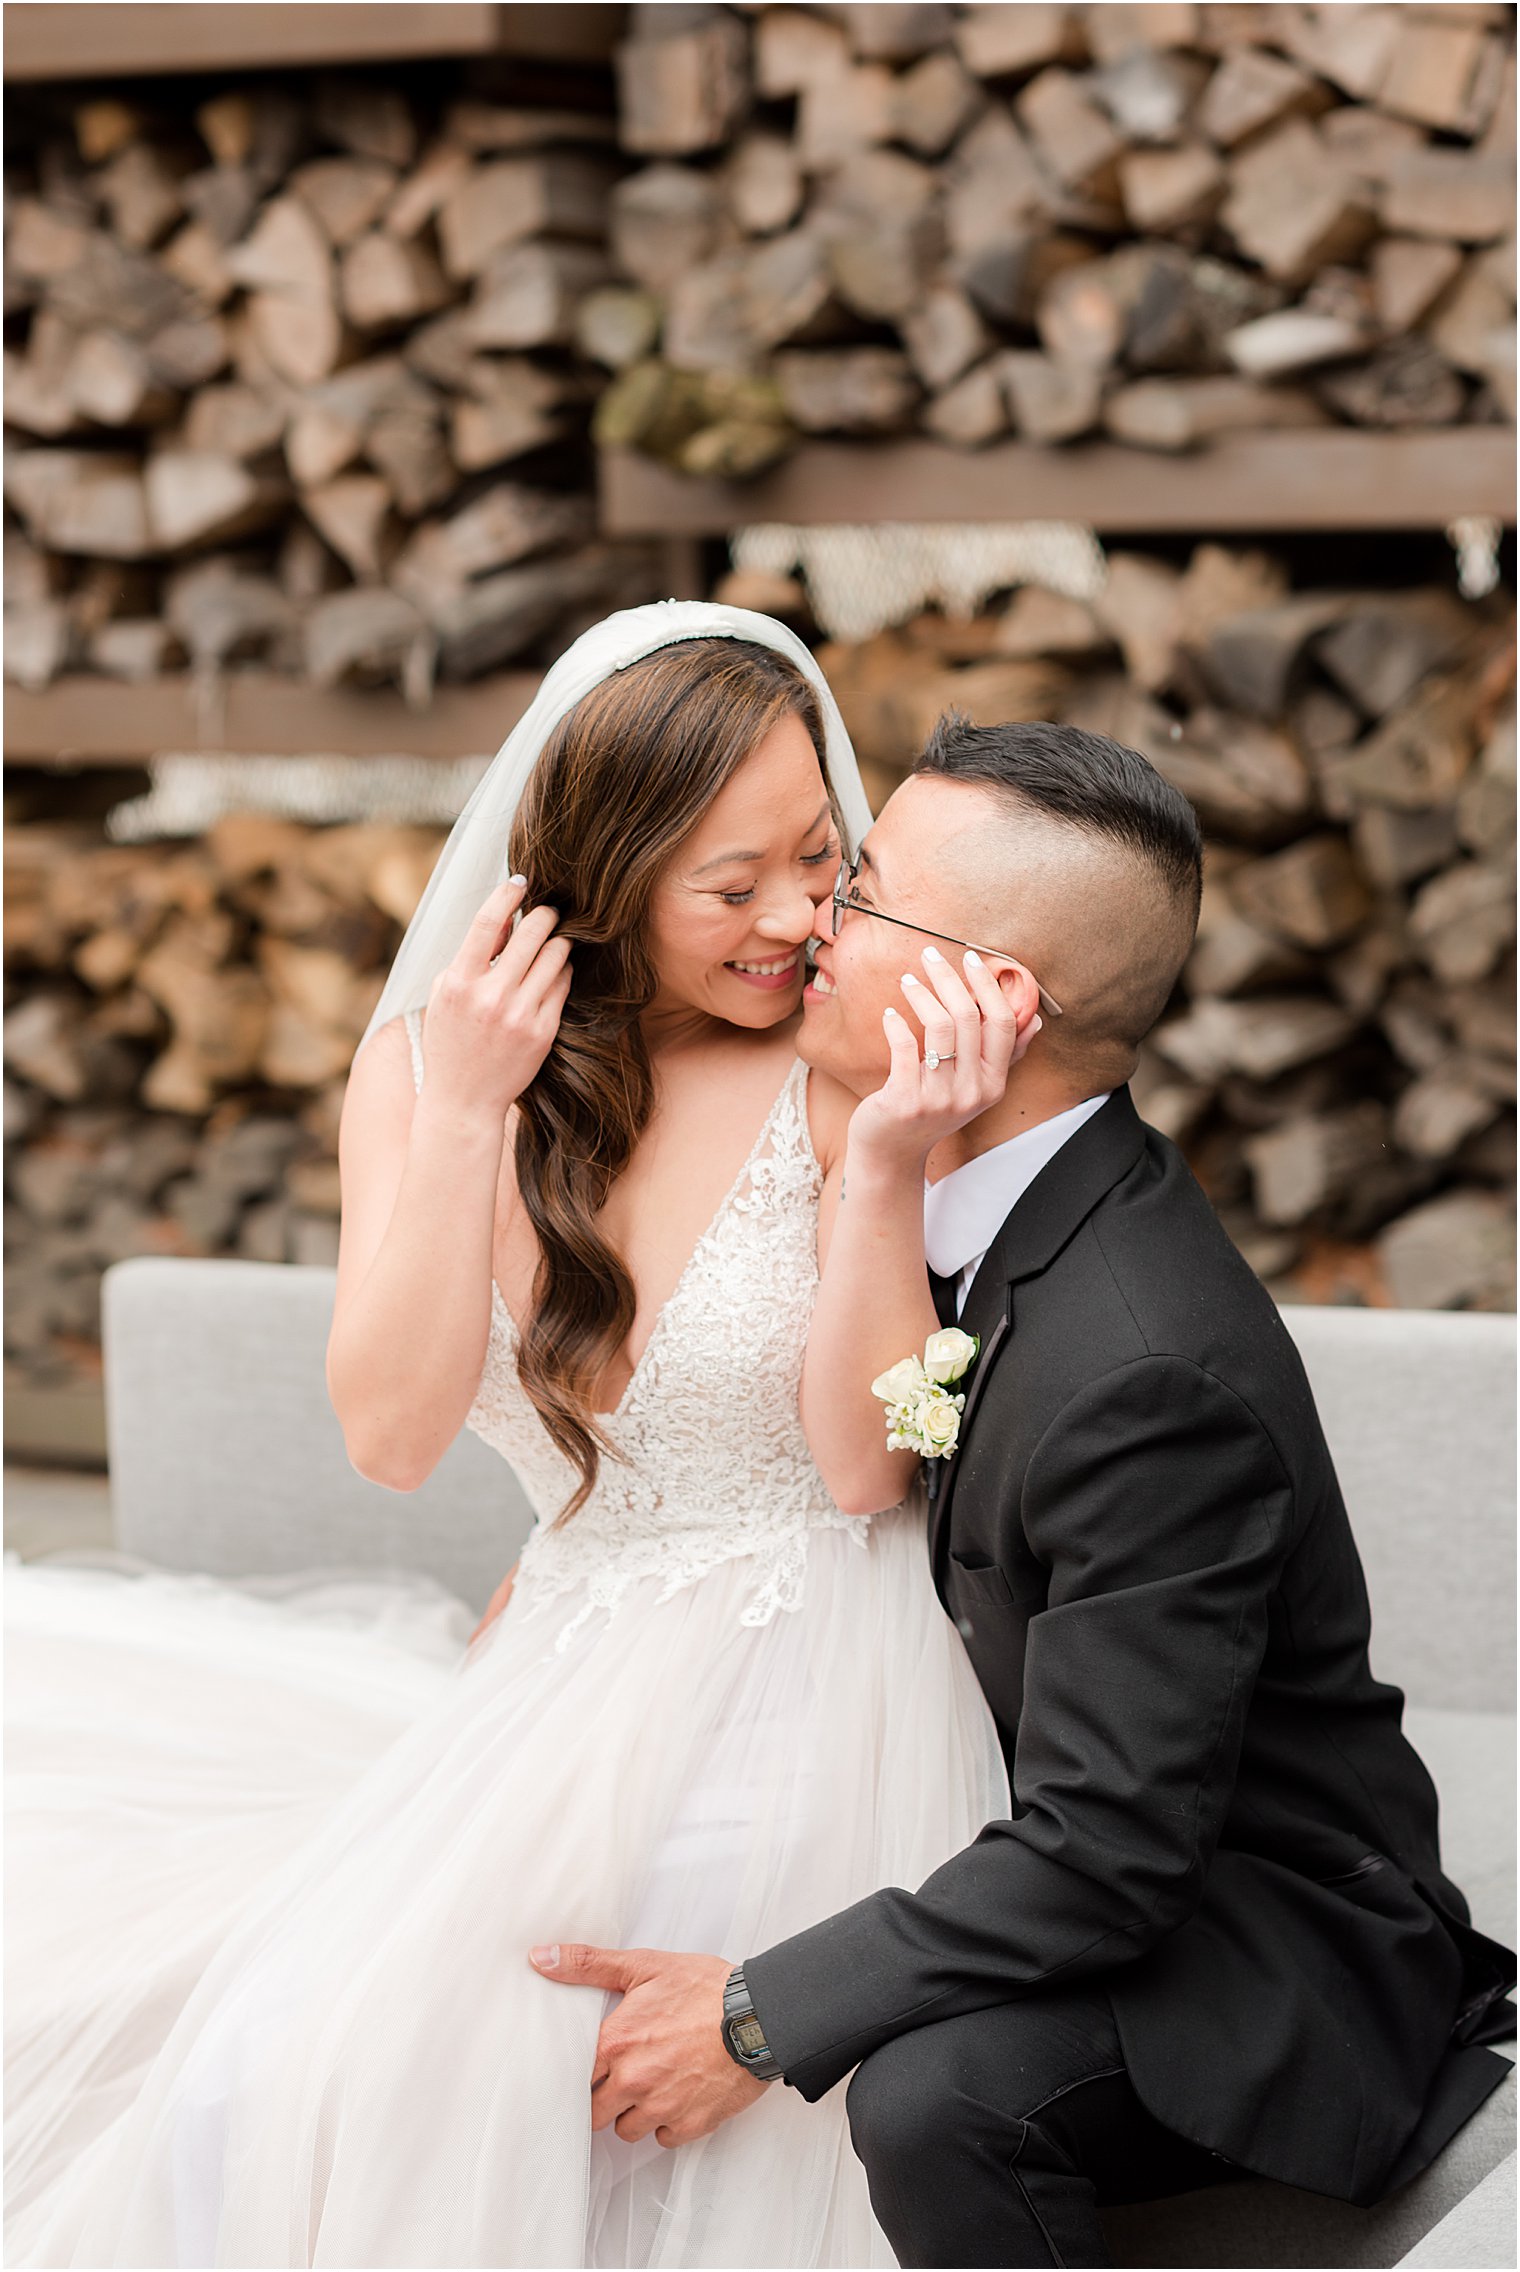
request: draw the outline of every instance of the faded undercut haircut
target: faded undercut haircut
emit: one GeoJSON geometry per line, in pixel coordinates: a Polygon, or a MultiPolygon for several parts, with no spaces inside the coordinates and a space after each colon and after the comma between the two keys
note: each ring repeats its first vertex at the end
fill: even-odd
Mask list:
{"type": "Polygon", "coordinates": [[[977,726],[953,710],[941,716],[912,770],[990,788],[1017,810],[1044,817],[1127,855],[1134,868],[1135,931],[1111,976],[1091,997],[1068,1005],[1048,1029],[1059,1054],[1083,1056],[1112,1079],[1128,1077],[1124,1065],[1167,1006],[1195,937],[1202,889],[1203,841],[1197,815],[1188,800],[1141,754],[1100,734],[1060,723],[1030,722],[977,726]]]}

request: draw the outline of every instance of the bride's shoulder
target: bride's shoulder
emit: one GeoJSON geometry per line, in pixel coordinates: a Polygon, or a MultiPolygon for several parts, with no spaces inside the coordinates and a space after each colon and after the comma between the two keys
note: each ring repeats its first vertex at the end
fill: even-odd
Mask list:
{"type": "Polygon", "coordinates": [[[817,1067],[811,1067],[806,1074],[806,1107],[809,1132],[814,1151],[825,1174],[829,1174],[843,1155],[849,1121],[858,1099],[838,1081],[817,1067]]]}

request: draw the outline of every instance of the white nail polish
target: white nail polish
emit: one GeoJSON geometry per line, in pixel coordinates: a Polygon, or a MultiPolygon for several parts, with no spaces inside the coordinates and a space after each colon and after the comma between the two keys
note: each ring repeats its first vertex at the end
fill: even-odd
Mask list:
{"type": "Polygon", "coordinates": [[[945,959],[935,946],[929,945],[923,950],[924,959],[938,962],[945,959]]]}
{"type": "Polygon", "coordinates": [[[965,963],[978,968],[982,968],[982,958],[973,947],[965,951],[964,959],[965,963]]]}

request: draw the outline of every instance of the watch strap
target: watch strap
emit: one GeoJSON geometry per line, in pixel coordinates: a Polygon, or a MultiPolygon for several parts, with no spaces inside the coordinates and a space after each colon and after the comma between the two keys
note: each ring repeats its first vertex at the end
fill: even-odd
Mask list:
{"type": "Polygon", "coordinates": [[[748,2073],[763,2081],[782,2079],[782,2069],[767,2045],[747,1987],[742,1966],[733,1967],[724,1990],[722,2031],[725,2047],[735,2062],[748,2073]]]}

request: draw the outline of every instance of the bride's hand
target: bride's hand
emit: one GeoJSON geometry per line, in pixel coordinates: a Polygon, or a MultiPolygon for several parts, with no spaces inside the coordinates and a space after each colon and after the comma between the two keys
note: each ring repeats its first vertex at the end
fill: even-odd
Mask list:
{"type": "Polygon", "coordinates": [[[894,1007],[883,1014],[892,1063],[884,1086],[860,1102],[849,1123],[850,1153],[895,1167],[922,1164],[935,1144],[1001,1100],[1010,1074],[1042,1027],[1034,980],[1017,965],[1006,991],[973,950],[965,954],[965,978],[931,945],[921,957],[929,983],[905,972],[903,993],[924,1034],[923,1054],[913,1025],[894,1007]],[[926,1061],[932,1052],[940,1060],[933,1067],[926,1061]]]}
{"type": "Polygon", "coordinates": [[[484,1118],[497,1127],[536,1075],[552,1045],[570,988],[570,941],[553,935],[560,917],[552,907],[536,907],[511,931],[512,919],[523,902],[525,880],[513,877],[498,887],[483,904],[451,961],[435,978],[428,998],[425,1028],[426,1081],[435,1098],[468,1119],[484,1118]]]}

